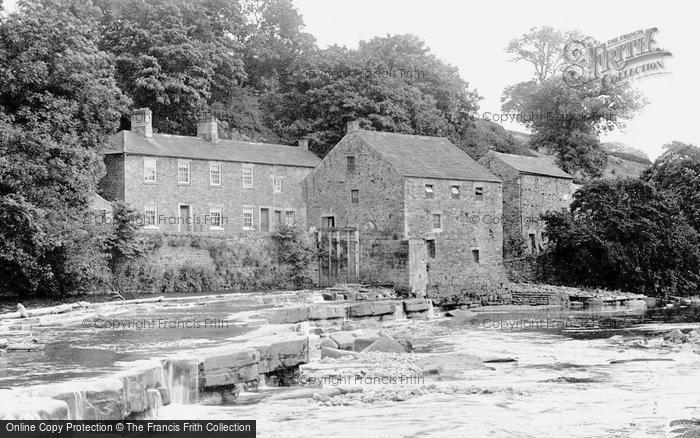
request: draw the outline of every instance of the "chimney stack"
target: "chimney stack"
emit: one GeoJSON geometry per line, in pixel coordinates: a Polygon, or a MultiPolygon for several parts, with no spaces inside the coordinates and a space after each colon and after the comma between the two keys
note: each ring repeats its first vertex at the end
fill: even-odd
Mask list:
{"type": "Polygon", "coordinates": [[[298,147],[303,150],[308,150],[308,139],[304,139],[299,139],[298,142],[298,147]]]}
{"type": "Polygon", "coordinates": [[[347,123],[346,128],[346,133],[350,133],[359,131],[360,130],[359,121],[354,120],[347,123]]]}
{"type": "Polygon", "coordinates": [[[205,117],[197,121],[197,137],[201,138],[212,143],[218,143],[219,138],[218,135],[218,123],[216,117],[212,115],[205,117]]]}
{"type": "Polygon", "coordinates": [[[145,137],[152,137],[152,111],[148,108],[142,108],[133,110],[130,116],[131,126],[131,131],[145,137]]]}

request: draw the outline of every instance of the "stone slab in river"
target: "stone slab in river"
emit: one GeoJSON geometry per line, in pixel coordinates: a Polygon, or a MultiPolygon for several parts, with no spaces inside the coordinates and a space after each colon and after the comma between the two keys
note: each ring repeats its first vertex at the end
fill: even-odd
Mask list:
{"type": "Polygon", "coordinates": [[[229,353],[221,352],[207,354],[202,361],[201,372],[203,376],[203,382],[205,387],[220,386],[246,382],[254,380],[258,378],[258,363],[260,359],[260,352],[256,349],[252,348],[247,350],[233,352],[229,353]]]}
{"type": "Polygon", "coordinates": [[[308,337],[304,338],[274,343],[267,345],[258,348],[259,354],[258,373],[269,373],[279,369],[292,367],[309,361],[309,354],[308,337]]]}
{"type": "Polygon", "coordinates": [[[352,305],[348,308],[348,317],[358,317],[379,316],[391,314],[395,312],[397,303],[383,301],[385,302],[365,302],[352,305]]]}
{"type": "Polygon", "coordinates": [[[66,403],[62,401],[47,397],[40,397],[24,398],[2,395],[2,402],[4,406],[0,411],[0,420],[68,420],[68,407],[66,403]]]}

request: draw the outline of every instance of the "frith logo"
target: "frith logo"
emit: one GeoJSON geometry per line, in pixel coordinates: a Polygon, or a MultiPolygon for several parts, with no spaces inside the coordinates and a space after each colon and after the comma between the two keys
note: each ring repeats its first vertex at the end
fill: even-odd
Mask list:
{"type": "Polygon", "coordinates": [[[565,59],[569,64],[564,68],[563,75],[565,82],[571,86],[582,86],[594,81],[600,81],[605,85],[633,79],[637,79],[666,72],[664,58],[673,55],[669,51],[659,48],[655,39],[657,28],[650,28],[623,35],[603,43],[598,42],[590,37],[584,39],[569,42],[565,48],[565,59]]]}

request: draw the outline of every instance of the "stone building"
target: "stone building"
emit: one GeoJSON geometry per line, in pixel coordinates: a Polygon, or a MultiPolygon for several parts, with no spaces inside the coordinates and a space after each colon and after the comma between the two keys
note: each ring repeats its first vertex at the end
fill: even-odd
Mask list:
{"type": "Polygon", "coordinates": [[[573,191],[572,176],[557,167],[548,158],[523,156],[491,151],[478,161],[503,180],[503,214],[502,218],[507,257],[521,245],[527,254],[537,254],[546,246],[545,225],[541,217],[544,212],[569,208],[573,191]]]}
{"type": "Polygon", "coordinates": [[[100,192],[108,201],[121,200],[143,214],[144,229],[165,232],[202,232],[220,234],[273,230],[276,224],[287,223],[305,227],[305,213],[300,182],[321,160],[308,149],[308,142],[301,140],[298,147],[219,139],[217,123],[213,117],[197,122],[197,137],[153,133],[150,109],[135,110],[131,117],[131,130],[118,132],[111,139],[109,148],[102,151],[107,172],[100,184],[100,192]]]}
{"type": "MultiPolygon", "coordinates": [[[[430,294],[448,293],[477,283],[500,282],[505,278],[502,266],[502,229],[500,224],[494,224],[487,219],[501,216],[502,202],[500,180],[445,138],[410,135],[361,130],[357,122],[350,122],[346,134],[302,183],[307,207],[307,224],[322,230],[328,230],[332,240],[333,230],[338,230],[338,240],[343,241],[343,233],[357,229],[359,244],[357,257],[346,257],[350,262],[357,259],[358,281],[391,285],[421,295],[427,290],[430,294]]],[[[349,240],[347,247],[338,252],[339,264],[354,247],[349,240]]],[[[333,246],[329,245],[329,253],[333,254],[333,246]]]]}

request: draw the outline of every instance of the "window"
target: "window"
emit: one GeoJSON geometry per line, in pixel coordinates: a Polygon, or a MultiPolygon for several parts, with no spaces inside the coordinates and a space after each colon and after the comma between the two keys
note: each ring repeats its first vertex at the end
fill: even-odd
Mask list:
{"type": "Polygon", "coordinates": [[[436,240],[432,239],[430,240],[426,240],[427,248],[427,254],[429,258],[435,258],[436,256],[436,248],[435,241],[436,240]]]}
{"type": "Polygon", "coordinates": [[[246,230],[253,230],[253,208],[243,208],[243,229],[246,230]]]}
{"type": "Polygon", "coordinates": [[[278,226],[282,224],[282,211],[280,210],[275,210],[274,213],[274,224],[278,226]]]}
{"type": "Polygon", "coordinates": [[[178,184],[190,184],[190,162],[178,162],[178,184]]]}
{"type": "Polygon", "coordinates": [[[222,177],[221,164],[219,163],[210,163],[210,185],[215,186],[220,186],[221,184],[221,175],[222,177]]]}
{"type": "Polygon", "coordinates": [[[335,226],[335,217],[333,216],[326,216],[322,217],[322,227],[325,228],[334,228],[335,226]]]}
{"type": "Polygon", "coordinates": [[[274,177],[273,180],[273,191],[274,193],[278,193],[282,192],[282,178],[280,177],[274,177]]]}
{"type": "Polygon", "coordinates": [[[355,157],[353,156],[347,156],[347,171],[350,172],[354,172],[355,170],[355,157]]]}
{"type": "Polygon", "coordinates": [[[455,185],[454,185],[452,186],[451,187],[451,197],[456,200],[460,199],[460,187],[455,185]]]}
{"type": "Polygon", "coordinates": [[[243,187],[253,187],[254,176],[253,173],[253,166],[249,164],[244,164],[242,167],[242,183],[243,187]]]}
{"type": "Polygon", "coordinates": [[[536,235],[533,233],[529,233],[529,250],[531,254],[533,254],[537,252],[536,235]]]}
{"type": "Polygon", "coordinates": [[[222,211],[221,207],[212,207],[210,210],[210,229],[215,230],[223,230],[222,221],[222,211]]]}
{"type": "Polygon", "coordinates": [[[478,264],[479,262],[479,250],[477,249],[472,249],[472,253],[473,261],[478,264]]]}
{"type": "Polygon", "coordinates": [[[158,229],[157,214],[157,204],[145,204],[144,209],[144,228],[153,229],[158,229]]]}
{"type": "Polygon", "coordinates": [[[483,200],[483,187],[475,187],[475,196],[476,200],[483,200]]]}
{"type": "Polygon", "coordinates": [[[356,204],[360,203],[359,202],[359,190],[351,190],[351,203],[356,204]]]}
{"type": "Polygon", "coordinates": [[[428,199],[433,199],[434,195],[434,192],[433,185],[425,185],[425,198],[428,199]]]}
{"type": "Polygon", "coordinates": [[[157,182],[157,162],[155,158],[144,158],[144,182],[157,182]]]}
{"type": "Polygon", "coordinates": [[[295,211],[287,210],[285,213],[285,224],[288,226],[294,226],[296,223],[296,216],[295,211]]]}
{"type": "Polygon", "coordinates": [[[432,221],[433,229],[438,230],[442,228],[441,223],[441,215],[436,213],[435,213],[433,214],[432,215],[432,221]]]}

